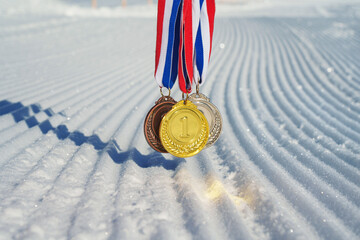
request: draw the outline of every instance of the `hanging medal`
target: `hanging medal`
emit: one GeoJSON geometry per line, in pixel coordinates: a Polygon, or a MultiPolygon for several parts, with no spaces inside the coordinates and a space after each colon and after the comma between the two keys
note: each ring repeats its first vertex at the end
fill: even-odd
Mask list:
{"type": "Polygon", "coordinates": [[[209,138],[205,148],[209,147],[217,141],[221,133],[222,129],[222,120],[221,115],[219,111],[214,104],[211,103],[209,98],[199,92],[200,85],[204,83],[211,54],[212,39],[214,23],[215,7],[215,0],[200,0],[200,19],[197,30],[196,35],[195,43],[194,78],[196,82],[196,93],[191,94],[189,98],[205,116],[208,122],[210,131],[209,134],[209,138]]]}
{"type": "Polygon", "coordinates": [[[144,135],[149,145],[155,150],[159,152],[167,152],[167,151],[162,144],[160,139],[159,130],[161,121],[168,111],[170,111],[176,102],[170,95],[171,91],[170,91],[176,81],[178,73],[178,63],[179,59],[178,55],[179,51],[179,47],[181,16],[181,0],[158,0],[157,32],[155,63],[155,79],[160,88],[161,97],[155,102],[155,106],[151,108],[146,117],[144,123],[144,135]],[[162,90],[163,88],[167,88],[169,94],[165,96],[162,90]]]}
{"type": "Polygon", "coordinates": [[[222,129],[222,120],[221,115],[219,111],[215,105],[211,103],[209,98],[203,94],[198,92],[198,86],[197,88],[197,92],[192,94],[189,96],[189,100],[195,104],[199,110],[203,113],[207,120],[209,125],[209,137],[206,145],[205,148],[209,147],[212,145],[217,141],[220,136],[222,129]]]}
{"type": "MultiPolygon", "coordinates": [[[[190,157],[200,152],[206,145],[209,135],[209,127],[206,118],[188,98],[188,94],[191,93],[191,87],[193,80],[193,56],[194,58],[193,20],[196,20],[196,12],[193,16],[192,0],[183,0],[182,5],[182,11],[180,31],[179,58],[179,71],[178,75],[180,88],[183,93],[183,100],[174,105],[172,108],[163,118],[160,125],[160,137],[162,144],[167,151],[173,155],[179,157],[190,157]]],[[[197,2],[198,0],[193,1],[197,2]]]]}

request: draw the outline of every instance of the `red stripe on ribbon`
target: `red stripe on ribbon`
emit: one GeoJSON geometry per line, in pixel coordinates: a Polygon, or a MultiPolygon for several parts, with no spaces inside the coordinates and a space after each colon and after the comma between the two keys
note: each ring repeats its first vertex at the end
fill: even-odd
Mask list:
{"type": "Polygon", "coordinates": [[[184,0],[182,8],[182,16],[180,32],[180,37],[179,60],[179,86],[182,92],[187,93],[191,93],[191,87],[193,80],[193,56],[194,52],[193,49],[192,26],[192,0],[184,0]],[[186,78],[189,81],[186,84],[186,78]],[[182,63],[185,62],[185,65],[182,63]],[[184,50],[184,55],[183,53],[184,50]]]}
{"type": "Polygon", "coordinates": [[[206,0],[207,5],[207,9],[209,21],[210,40],[210,44],[209,59],[210,60],[211,53],[212,47],[212,42],[214,26],[215,8],[215,0],[206,0]]]}

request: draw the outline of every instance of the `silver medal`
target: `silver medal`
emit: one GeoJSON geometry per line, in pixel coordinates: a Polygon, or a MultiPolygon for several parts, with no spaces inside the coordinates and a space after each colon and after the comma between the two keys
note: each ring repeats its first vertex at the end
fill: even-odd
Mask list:
{"type": "Polygon", "coordinates": [[[209,98],[203,94],[199,93],[194,93],[189,96],[189,100],[194,103],[197,107],[205,116],[208,122],[209,126],[209,138],[205,148],[209,147],[217,141],[221,133],[222,129],[222,120],[221,115],[219,111],[215,105],[211,103],[209,98]]]}

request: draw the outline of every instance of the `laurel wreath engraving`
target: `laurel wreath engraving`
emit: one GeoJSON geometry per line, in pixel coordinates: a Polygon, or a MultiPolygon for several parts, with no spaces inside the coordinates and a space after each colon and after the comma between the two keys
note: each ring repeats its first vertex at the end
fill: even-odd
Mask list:
{"type": "Polygon", "coordinates": [[[221,133],[222,129],[222,121],[220,113],[217,111],[216,110],[215,117],[215,123],[213,127],[210,132],[208,141],[206,145],[208,147],[210,146],[217,141],[221,133]]]}
{"type": "Polygon", "coordinates": [[[152,115],[152,110],[158,105],[164,102],[170,102],[175,104],[176,102],[172,97],[168,96],[162,96],[155,102],[155,106],[151,109],[147,118],[146,119],[145,128],[146,134],[148,137],[146,138],[148,142],[152,147],[161,152],[167,152],[165,148],[163,146],[159,138],[155,134],[152,127],[152,124],[154,117],[153,113],[152,115]]]}

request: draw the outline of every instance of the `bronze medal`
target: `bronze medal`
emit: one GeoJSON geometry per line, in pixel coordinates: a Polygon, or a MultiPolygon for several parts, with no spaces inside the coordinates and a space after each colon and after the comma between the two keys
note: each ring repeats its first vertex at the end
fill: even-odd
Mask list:
{"type": "Polygon", "coordinates": [[[176,103],[176,102],[172,97],[168,96],[162,96],[155,102],[155,106],[152,107],[148,113],[145,119],[144,124],[144,134],[147,141],[150,146],[155,150],[159,152],[165,153],[167,152],[165,148],[163,146],[160,139],[159,132],[161,121],[165,115],[169,112],[176,103]]]}

